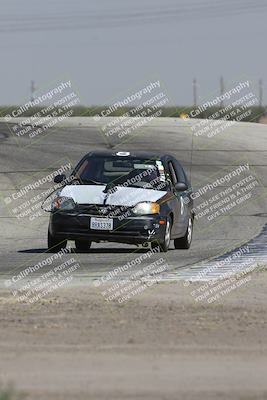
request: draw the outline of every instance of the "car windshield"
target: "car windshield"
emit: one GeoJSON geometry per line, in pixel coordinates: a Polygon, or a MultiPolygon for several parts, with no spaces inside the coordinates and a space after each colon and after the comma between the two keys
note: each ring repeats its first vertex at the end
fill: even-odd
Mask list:
{"type": "Polygon", "coordinates": [[[162,162],[160,160],[142,159],[127,157],[110,157],[97,156],[93,157],[89,157],[82,162],[75,174],[82,184],[102,184],[110,186],[118,186],[135,187],[160,190],[166,190],[166,181],[165,174],[162,162]]]}

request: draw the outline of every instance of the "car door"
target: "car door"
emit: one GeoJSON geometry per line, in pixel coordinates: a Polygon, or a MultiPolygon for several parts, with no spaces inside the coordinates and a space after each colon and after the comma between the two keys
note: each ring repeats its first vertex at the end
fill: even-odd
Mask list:
{"type": "Polygon", "coordinates": [[[186,183],[188,189],[177,193],[180,195],[181,210],[179,223],[182,233],[184,234],[187,228],[188,224],[188,220],[192,215],[193,202],[192,197],[192,190],[191,185],[180,163],[175,159],[173,159],[173,164],[176,174],[178,181],[178,182],[182,182],[186,183]]]}
{"type": "Polygon", "coordinates": [[[178,183],[178,179],[172,159],[168,159],[167,162],[167,166],[169,178],[171,182],[171,190],[173,195],[169,203],[170,203],[170,207],[172,210],[174,217],[173,225],[172,230],[172,236],[176,236],[180,235],[181,231],[181,223],[180,219],[182,207],[181,200],[180,192],[178,192],[175,188],[175,184],[178,183]]]}

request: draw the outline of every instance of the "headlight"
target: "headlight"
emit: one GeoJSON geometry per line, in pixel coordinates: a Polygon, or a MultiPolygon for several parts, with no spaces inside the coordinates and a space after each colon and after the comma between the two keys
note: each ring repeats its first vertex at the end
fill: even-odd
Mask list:
{"type": "Polygon", "coordinates": [[[52,210],[72,210],[74,209],[76,205],[73,199],[68,197],[62,197],[58,196],[52,203],[52,210]]]}
{"type": "Polygon", "coordinates": [[[151,214],[158,214],[160,210],[160,207],[158,203],[152,202],[140,202],[142,203],[138,203],[133,209],[133,213],[138,215],[151,214]]]}

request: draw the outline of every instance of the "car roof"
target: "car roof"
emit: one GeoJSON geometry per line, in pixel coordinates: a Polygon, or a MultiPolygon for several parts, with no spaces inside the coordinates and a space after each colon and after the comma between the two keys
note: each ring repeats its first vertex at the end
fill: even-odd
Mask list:
{"type": "Polygon", "coordinates": [[[135,158],[154,158],[161,159],[166,157],[170,157],[172,158],[174,157],[168,154],[152,152],[138,151],[115,150],[114,150],[95,150],[90,152],[84,157],[101,156],[99,157],[112,156],[117,157],[119,156],[135,158]]]}

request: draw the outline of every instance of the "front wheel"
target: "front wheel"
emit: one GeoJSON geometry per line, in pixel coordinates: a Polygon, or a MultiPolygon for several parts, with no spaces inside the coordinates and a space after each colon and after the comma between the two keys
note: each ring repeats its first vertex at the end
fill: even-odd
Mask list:
{"type": "Polygon", "coordinates": [[[58,252],[62,249],[66,248],[67,244],[67,240],[61,240],[55,237],[48,231],[48,241],[47,239],[48,245],[48,251],[51,252],[58,252]]]}
{"type": "Polygon", "coordinates": [[[185,236],[178,238],[174,240],[174,245],[175,249],[189,249],[192,241],[193,227],[193,220],[191,216],[188,221],[188,224],[185,236]]]}
{"type": "Polygon", "coordinates": [[[162,252],[167,252],[169,248],[171,237],[171,222],[169,218],[168,218],[166,222],[166,227],[165,229],[164,236],[160,242],[159,243],[156,241],[151,243],[152,248],[156,248],[159,247],[161,253],[162,252]]]}

